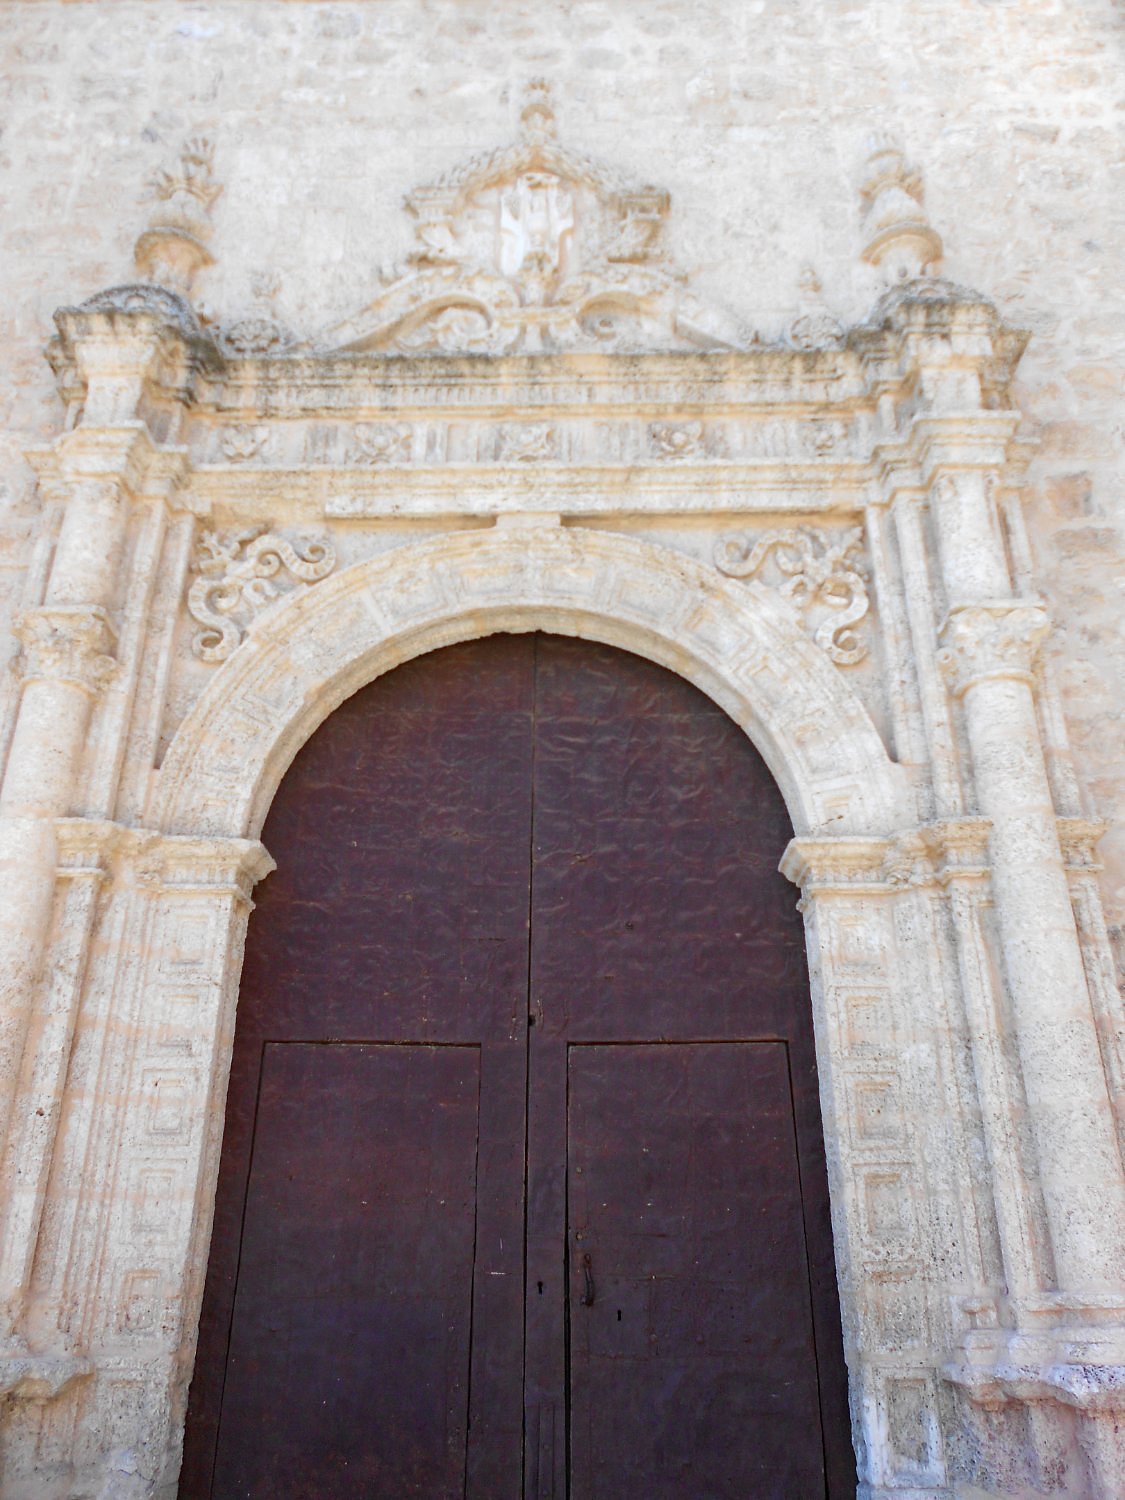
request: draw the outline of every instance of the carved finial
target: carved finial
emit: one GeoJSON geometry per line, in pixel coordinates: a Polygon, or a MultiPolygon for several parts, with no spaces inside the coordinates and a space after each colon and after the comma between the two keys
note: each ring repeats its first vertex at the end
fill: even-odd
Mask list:
{"type": "Polygon", "coordinates": [[[920,171],[907,164],[902,150],[892,138],[880,131],[869,138],[863,181],[860,188],[865,239],[863,259],[877,268],[888,286],[900,280],[912,279],[937,269],[943,250],[941,237],[930,224],[923,206],[923,192],[920,171]]]}
{"type": "Polygon", "coordinates": [[[199,269],[212,263],[213,258],[207,246],[213,232],[210,216],[212,206],[222,189],[212,175],[214,147],[205,137],[192,137],[184,144],[175,167],[161,169],[149,183],[155,200],[147,229],[138,237],[133,254],[140,277],[187,296],[199,269]]]}
{"type": "Polygon", "coordinates": [[[832,313],[824,301],[822,284],[819,276],[812,264],[806,263],[801,268],[798,280],[798,313],[788,329],[788,341],[796,348],[809,350],[836,347],[842,340],[844,331],[841,323],[832,313]]]}
{"type": "Polygon", "coordinates": [[[526,88],[525,101],[520,115],[523,139],[531,143],[538,143],[555,138],[557,130],[550,85],[545,79],[537,78],[530,81],[526,88]]]}

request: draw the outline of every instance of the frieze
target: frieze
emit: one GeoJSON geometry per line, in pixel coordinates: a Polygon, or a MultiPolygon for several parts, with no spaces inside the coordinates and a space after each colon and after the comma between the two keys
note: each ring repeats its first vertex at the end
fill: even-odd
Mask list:
{"type": "Polygon", "coordinates": [[[243,423],[225,425],[216,432],[211,424],[196,420],[188,436],[198,464],[257,467],[418,467],[437,464],[547,464],[561,462],[651,468],[756,464],[820,465],[835,475],[843,465],[865,463],[869,448],[870,414],[835,420],[804,421],[787,417],[656,420],[630,415],[617,420],[589,420],[565,412],[556,420],[489,421],[486,417],[443,420],[351,421],[342,416],[311,422],[243,423]]]}

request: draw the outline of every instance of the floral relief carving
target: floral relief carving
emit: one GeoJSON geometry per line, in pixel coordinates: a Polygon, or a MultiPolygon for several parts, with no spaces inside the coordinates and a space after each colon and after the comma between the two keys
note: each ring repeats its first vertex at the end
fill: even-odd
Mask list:
{"type": "Polygon", "coordinates": [[[858,638],[855,628],[868,613],[869,603],[864,574],[862,527],[850,529],[837,539],[805,527],[774,532],[755,540],[740,533],[722,535],[715,543],[714,560],[720,571],[734,578],[755,577],[771,557],[782,578],[778,592],[804,611],[820,605],[830,613],[813,631],[815,641],[838,666],[857,664],[868,655],[868,646],[858,638]]]}
{"type": "Polygon", "coordinates": [[[223,455],[231,462],[241,463],[264,457],[269,443],[269,429],[265,426],[248,426],[246,427],[228,427],[221,433],[220,444],[223,455]]]}
{"type": "Polygon", "coordinates": [[[253,356],[269,354],[283,347],[290,339],[279,323],[264,315],[251,315],[240,319],[220,331],[221,344],[238,356],[253,356]]]}
{"type": "Polygon", "coordinates": [[[408,462],[411,456],[412,444],[412,431],[408,426],[382,425],[358,425],[353,431],[348,456],[350,462],[366,464],[391,464],[408,462]]]}
{"type": "Polygon", "coordinates": [[[309,542],[302,554],[285,538],[260,526],[224,536],[209,530],[202,533],[193,564],[198,575],[188,592],[188,610],[201,627],[192,640],[194,656],[208,663],[226,660],[240,643],[252,619],[282,593],[275,581],[284,570],[301,583],[312,583],[329,575],[336,563],[335,549],[327,542],[309,542]]]}
{"type": "Polygon", "coordinates": [[[496,450],[497,461],[503,463],[549,461],[557,457],[558,444],[556,430],[547,423],[528,423],[504,427],[499,432],[496,450]]]}
{"type": "Polygon", "coordinates": [[[683,423],[665,422],[650,423],[649,432],[655,454],[662,459],[683,459],[698,458],[704,455],[703,423],[697,421],[683,423]]]}

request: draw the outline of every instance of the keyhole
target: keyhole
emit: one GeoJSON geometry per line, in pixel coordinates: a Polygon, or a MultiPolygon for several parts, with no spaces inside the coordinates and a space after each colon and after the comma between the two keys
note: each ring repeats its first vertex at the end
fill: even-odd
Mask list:
{"type": "Polygon", "coordinates": [[[537,1283],[538,1293],[540,1295],[542,1295],[544,1290],[544,1284],[541,1280],[537,1283]]]}
{"type": "Polygon", "coordinates": [[[618,1308],[616,1315],[618,1322],[622,1321],[622,1310],[618,1308]]]}

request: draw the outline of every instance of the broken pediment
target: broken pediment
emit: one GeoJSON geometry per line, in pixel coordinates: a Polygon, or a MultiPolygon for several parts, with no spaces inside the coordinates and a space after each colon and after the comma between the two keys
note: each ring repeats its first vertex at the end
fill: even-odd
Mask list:
{"type": "Polygon", "coordinates": [[[627,352],[740,348],[751,338],[730,316],[700,303],[668,261],[662,242],[669,194],[653,186],[630,183],[610,168],[559,143],[548,85],[539,80],[529,87],[521,114],[521,136],[513,145],[473,159],[405,199],[414,223],[415,243],[404,264],[387,278],[378,297],[356,315],[325,331],[306,347],[321,352],[484,354],[608,348],[627,352]]]}

